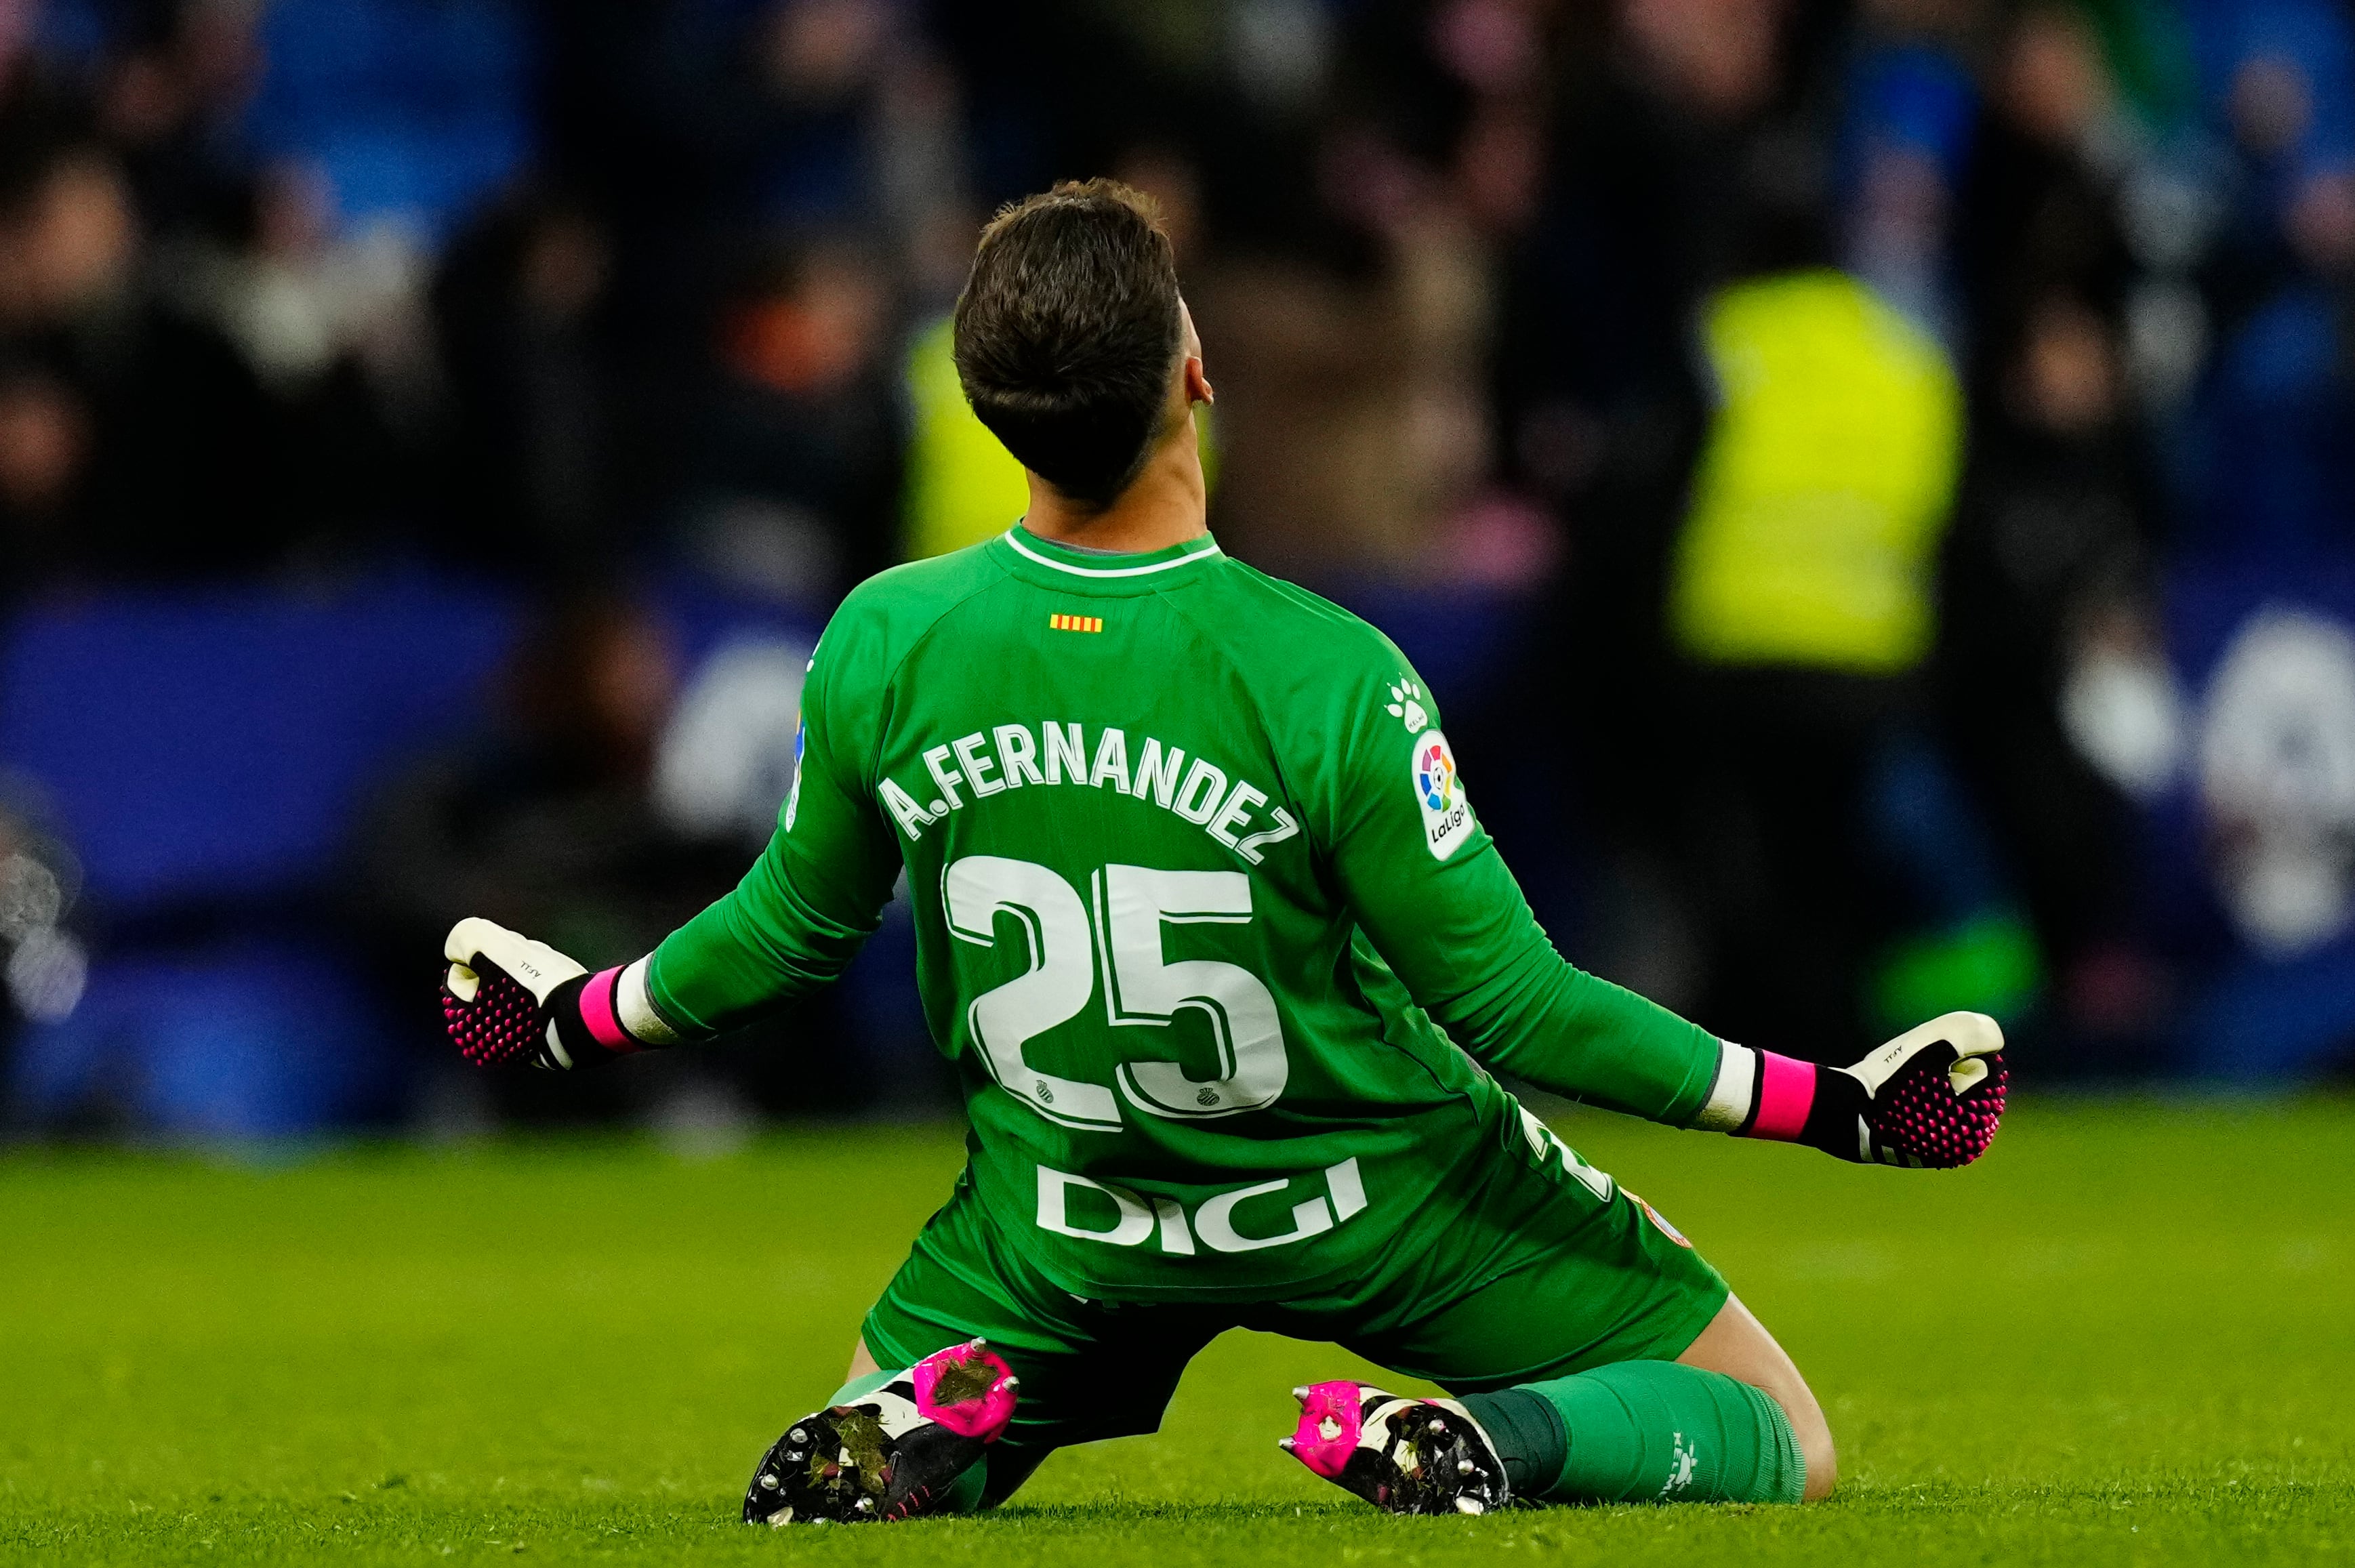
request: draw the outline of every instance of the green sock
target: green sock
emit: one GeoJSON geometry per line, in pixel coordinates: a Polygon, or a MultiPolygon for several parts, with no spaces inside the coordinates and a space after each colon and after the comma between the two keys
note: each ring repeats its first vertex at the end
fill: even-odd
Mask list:
{"type": "Polygon", "coordinates": [[[1639,1360],[1614,1364],[1564,1379],[1467,1398],[1463,1402],[1496,1440],[1517,1493],[1555,1501],[1673,1501],[1797,1502],[1804,1492],[1805,1464],[1784,1411],[1760,1390],[1721,1374],[1673,1362],[1639,1360]],[[1568,1441],[1550,1447],[1529,1401],[1546,1405],[1568,1441]],[[1517,1457],[1530,1477],[1527,1485],[1515,1467],[1517,1457]]]}
{"type": "MultiPolygon", "coordinates": [[[[986,1479],[987,1457],[976,1461],[958,1476],[941,1502],[938,1511],[954,1514],[973,1513],[981,1509],[986,1479]]],[[[887,1385],[900,1372],[891,1371],[880,1371],[848,1381],[827,1400],[827,1407],[853,1403],[864,1396],[887,1385]]]]}
{"type": "Polygon", "coordinates": [[[1515,1495],[1536,1497],[1550,1488],[1561,1474],[1568,1457],[1570,1437],[1561,1416],[1550,1401],[1524,1388],[1511,1388],[1493,1393],[1464,1395],[1460,1401],[1485,1431],[1505,1465],[1508,1482],[1515,1495]]]}

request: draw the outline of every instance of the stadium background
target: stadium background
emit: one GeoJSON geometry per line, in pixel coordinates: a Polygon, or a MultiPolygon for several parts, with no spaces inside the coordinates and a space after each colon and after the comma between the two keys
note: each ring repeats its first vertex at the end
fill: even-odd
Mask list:
{"type": "Polygon", "coordinates": [[[847,984],[738,1047],[579,1083],[475,1079],[445,1059],[432,1006],[439,933],[483,912],[602,965],[634,955],[735,879],[787,783],[800,666],[832,603],[866,572],[993,533],[1019,511],[1020,477],[957,400],[943,324],[979,219],[1054,177],[1114,172],[1158,197],[1209,347],[1215,528],[1233,552],[1332,594],[1392,633],[1440,697],[1476,801],[1566,953],[1743,1040],[1829,1059],[1952,1005],[2003,1016],[2022,1078],[2300,1080],[2343,1070],[2355,1024],[2355,18],[2339,0],[0,0],[0,924],[10,1135],[218,1138],[618,1120],[724,1141],[775,1115],[936,1115],[944,1105],[895,914],[847,984]]]}
{"type": "Polygon", "coordinates": [[[1582,1563],[2329,1563],[2355,1552],[2355,1104],[2339,1091],[2355,1033],[2355,22],[2336,0],[0,0],[0,1563],[596,1562],[1491,1563],[1508,1551],[1582,1563]],[[1023,504],[1018,474],[960,407],[943,324],[980,219],[1054,177],[1106,171],[1159,197],[1209,347],[1214,527],[1237,555],[1320,587],[1389,629],[1434,688],[1474,798],[1564,952],[1751,1043],[1832,1060],[1949,1005],[2005,1017],[2019,1086],[1991,1156],[1954,1176],[1875,1169],[1531,1100],[1568,1139],[1692,1235],[1807,1371],[1841,1443],[1840,1493],[1812,1509],[1623,1507],[1416,1521],[1368,1509],[1273,1451],[1298,1381],[1375,1373],[1337,1349],[1235,1332],[1191,1366],[1162,1434],[1059,1453],[1007,1510],[882,1531],[755,1532],[735,1522],[747,1466],[837,1381],[848,1333],[958,1169],[962,1134],[913,999],[903,906],[844,986],[741,1043],[576,1078],[462,1071],[432,1006],[446,923],[484,912],[601,964],[632,956],[738,875],[787,787],[802,663],[832,603],[861,573],[1001,529],[1023,504]]]}

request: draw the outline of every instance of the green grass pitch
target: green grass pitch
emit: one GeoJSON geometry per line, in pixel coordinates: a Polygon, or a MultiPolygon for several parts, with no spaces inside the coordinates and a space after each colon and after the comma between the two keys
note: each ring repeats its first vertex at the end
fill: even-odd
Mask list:
{"type": "Polygon", "coordinates": [[[1151,1563],[1807,1564],[2348,1563],[2355,1547],[2355,1102],[2029,1101],[1983,1166],[1963,1174],[1891,1172],[1577,1112],[1559,1124],[1575,1145],[1680,1223],[1790,1348],[1826,1403],[1845,1453],[1841,1495],[1823,1508],[1553,1509],[1476,1520],[1391,1520],[1351,1501],[1277,1454],[1293,1382],[1351,1371],[1337,1350],[1231,1334],[1192,1368],[1162,1434],[1060,1454],[1010,1508],[981,1520],[775,1532],[735,1523],[741,1484],[766,1441],[834,1387],[859,1316],[959,1163],[954,1129],[783,1133],[703,1164],[628,1139],[346,1150],[272,1164],[38,1150],[0,1156],[0,1561],[142,1563],[515,1562],[1124,1564],[1151,1563]]]}

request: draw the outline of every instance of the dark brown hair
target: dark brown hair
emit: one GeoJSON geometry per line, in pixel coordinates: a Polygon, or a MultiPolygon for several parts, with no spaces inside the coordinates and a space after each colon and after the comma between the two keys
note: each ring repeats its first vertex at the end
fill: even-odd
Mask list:
{"type": "Polygon", "coordinates": [[[1064,183],[1004,208],[984,230],[954,316],[954,357],[963,389],[976,415],[1025,466],[1075,500],[1108,506],[1135,480],[1155,443],[1182,345],[1179,294],[1172,249],[1150,198],[1112,180],[1064,183]]]}

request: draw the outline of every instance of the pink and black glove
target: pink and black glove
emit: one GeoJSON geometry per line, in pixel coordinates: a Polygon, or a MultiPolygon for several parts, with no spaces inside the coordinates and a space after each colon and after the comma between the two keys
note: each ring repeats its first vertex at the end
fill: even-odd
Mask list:
{"type": "Polygon", "coordinates": [[[444,943],[449,966],[441,992],[445,1028],[463,1057],[481,1067],[523,1062],[544,1069],[563,1070],[601,1065],[638,1051],[675,1043],[678,1037],[655,1013],[645,989],[645,959],[593,975],[564,954],[484,919],[474,916],[457,923],[444,943]]]}
{"type": "Polygon", "coordinates": [[[1826,1067],[1732,1044],[1723,1046],[1718,1083],[1697,1125],[1760,1138],[1805,1143],[1850,1161],[1916,1168],[1952,1168],[1969,1164],[1985,1153],[1996,1136],[2005,1106],[2008,1075],[1999,1025],[1983,1014],[1955,1011],[1902,1034],[1848,1068],[1826,1067]]]}

